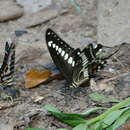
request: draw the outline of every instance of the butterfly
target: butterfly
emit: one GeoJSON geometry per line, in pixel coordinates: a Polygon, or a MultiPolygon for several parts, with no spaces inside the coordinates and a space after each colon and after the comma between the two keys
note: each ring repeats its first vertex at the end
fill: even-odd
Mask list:
{"type": "Polygon", "coordinates": [[[105,63],[106,63],[106,58],[102,58],[102,47],[104,47],[100,44],[97,44],[97,46],[95,46],[91,43],[82,50],[80,50],[80,48],[75,49],[69,45],[57,35],[54,31],[49,28],[48,28],[46,32],[46,37],[45,35],[47,47],[54,62],[56,66],[68,82],[70,87],[74,87],[76,88],[80,86],[84,83],[89,81],[95,74],[98,70],[103,68],[105,63]]]}
{"type": "Polygon", "coordinates": [[[14,82],[14,76],[13,78],[14,74],[15,56],[15,42],[10,42],[12,43],[6,42],[5,47],[5,52],[3,62],[0,68],[0,88],[2,88],[2,90],[7,88],[8,87],[13,86],[14,82]]]}

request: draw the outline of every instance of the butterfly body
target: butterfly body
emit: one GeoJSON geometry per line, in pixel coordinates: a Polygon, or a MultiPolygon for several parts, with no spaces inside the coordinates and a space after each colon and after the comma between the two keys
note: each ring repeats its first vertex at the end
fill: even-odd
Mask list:
{"type": "Polygon", "coordinates": [[[89,81],[90,79],[93,75],[93,71],[97,71],[98,69],[98,67],[102,67],[104,63],[104,62],[101,58],[100,52],[102,47],[101,43],[96,46],[98,47],[94,47],[91,43],[86,47],[82,50],[78,49],[80,48],[75,49],[70,46],[58,36],[55,32],[50,29],[47,29],[46,34],[46,41],[48,49],[53,60],[55,64],[60,71],[61,73],[69,83],[70,85],[70,87],[78,87],[84,83],[85,82],[89,81]]]}

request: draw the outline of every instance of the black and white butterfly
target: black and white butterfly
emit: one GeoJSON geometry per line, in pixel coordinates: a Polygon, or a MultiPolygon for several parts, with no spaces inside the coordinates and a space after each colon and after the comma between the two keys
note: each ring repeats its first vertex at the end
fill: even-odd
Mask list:
{"type": "Polygon", "coordinates": [[[50,29],[47,29],[46,34],[46,41],[48,49],[53,60],[55,64],[60,71],[62,75],[63,75],[70,85],[70,87],[78,87],[84,83],[90,80],[90,79],[94,74],[97,70],[103,68],[106,61],[104,58],[101,58],[102,45],[101,44],[97,44],[97,46],[92,46],[94,45],[90,43],[89,45],[82,50],[78,49],[80,48],[75,49],[70,46],[58,36],[55,32],[50,29]]]}
{"type": "Polygon", "coordinates": [[[6,42],[5,49],[5,53],[4,57],[3,62],[0,68],[0,88],[3,90],[8,87],[12,86],[14,83],[14,73],[15,57],[15,42],[10,42],[12,43],[6,42]]]}

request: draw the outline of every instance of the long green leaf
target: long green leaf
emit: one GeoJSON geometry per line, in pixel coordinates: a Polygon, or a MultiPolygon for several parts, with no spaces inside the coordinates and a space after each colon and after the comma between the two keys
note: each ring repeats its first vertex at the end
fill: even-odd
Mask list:
{"type": "Polygon", "coordinates": [[[117,110],[112,112],[107,116],[103,119],[103,121],[106,126],[104,128],[108,126],[109,126],[119,118],[120,118],[121,115],[126,111],[130,109],[129,106],[128,108],[120,109],[122,110],[117,110]]]}
{"type": "Polygon", "coordinates": [[[56,129],[59,130],[69,130],[65,128],[58,128],[60,129],[56,129]]]}
{"type": "Polygon", "coordinates": [[[93,112],[94,112],[105,108],[97,107],[88,109],[84,112],[80,114],[69,113],[65,113],[61,112],[56,108],[52,106],[48,105],[47,104],[44,108],[48,111],[54,116],[65,123],[66,123],[71,126],[75,126],[81,124],[81,123],[85,123],[86,121],[86,120],[82,119],[93,112]]]}
{"type": "Polygon", "coordinates": [[[95,112],[99,110],[105,109],[107,108],[101,107],[96,107],[92,108],[89,108],[85,111],[80,114],[80,115],[84,117],[85,116],[90,115],[90,114],[95,112]]]}
{"type": "Polygon", "coordinates": [[[81,114],[72,114],[74,113],[70,114],[66,114],[62,112],[61,112],[57,109],[56,108],[49,105],[50,106],[46,105],[44,108],[47,110],[54,116],[65,123],[71,126],[75,126],[81,124],[79,123],[84,123],[87,121],[83,119],[80,115],[81,114]]]}
{"type": "Polygon", "coordinates": [[[36,128],[26,128],[26,130],[44,130],[46,129],[36,128]]]}
{"type": "Polygon", "coordinates": [[[102,120],[112,112],[117,110],[123,107],[125,107],[129,105],[130,105],[130,98],[128,98],[124,100],[110,108],[105,112],[102,114],[98,116],[97,117],[90,120],[88,120],[86,121],[87,125],[91,125],[97,122],[102,120]]]}
{"type": "Polygon", "coordinates": [[[130,110],[127,110],[127,111],[123,113],[120,117],[113,125],[113,130],[114,130],[125,123],[130,117],[130,110]]]}
{"type": "Polygon", "coordinates": [[[100,94],[96,92],[94,93],[89,94],[89,96],[92,100],[100,103],[104,103],[115,102],[116,103],[117,102],[121,102],[114,97],[112,96],[106,96],[102,94],[100,94]]]}
{"type": "Polygon", "coordinates": [[[92,129],[88,129],[86,124],[79,124],[79,125],[72,129],[73,130],[90,130],[92,129]]]}

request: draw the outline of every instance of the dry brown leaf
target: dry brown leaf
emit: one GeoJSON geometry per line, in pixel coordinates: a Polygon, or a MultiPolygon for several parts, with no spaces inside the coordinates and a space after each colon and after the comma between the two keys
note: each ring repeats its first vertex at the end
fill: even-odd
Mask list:
{"type": "Polygon", "coordinates": [[[40,70],[35,69],[31,70],[25,74],[25,87],[27,88],[31,88],[35,87],[40,84],[47,81],[51,74],[48,70],[40,70]]]}

